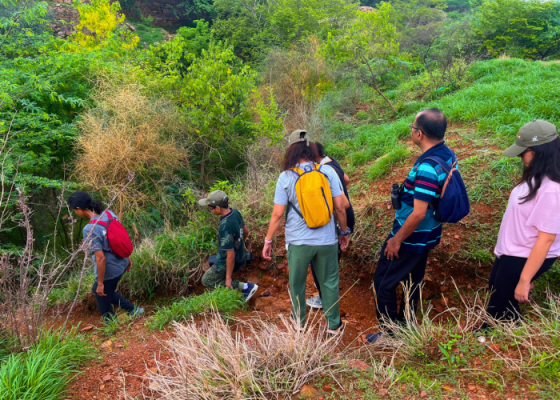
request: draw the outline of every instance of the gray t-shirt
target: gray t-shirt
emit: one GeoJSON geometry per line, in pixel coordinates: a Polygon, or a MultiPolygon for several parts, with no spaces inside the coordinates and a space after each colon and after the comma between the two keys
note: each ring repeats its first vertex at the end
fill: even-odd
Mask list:
{"type": "MultiPolygon", "coordinates": [[[[285,228],[285,238],[287,244],[300,245],[321,246],[332,245],[338,243],[338,237],[335,226],[334,216],[328,224],[318,228],[314,229],[309,228],[304,219],[299,216],[294,210],[289,210],[285,228]]],[[[277,182],[275,194],[274,203],[280,205],[287,205],[288,201],[295,207],[300,210],[295,189],[295,184],[298,176],[292,169],[282,172],[277,182]]],[[[323,164],[321,171],[327,176],[333,198],[343,194],[342,185],[338,176],[334,170],[329,166],[323,164]]],[[[305,171],[308,168],[312,169],[315,163],[311,162],[307,162],[296,166],[305,171]]]]}
{"type": "MultiPolygon", "coordinates": [[[[112,253],[109,246],[107,236],[107,229],[99,224],[89,224],[84,227],[83,232],[84,240],[88,239],[88,236],[93,229],[93,232],[90,238],[90,252],[93,257],[95,278],[97,279],[98,275],[95,255],[93,253],[101,250],[104,252],[106,263],[106,267],[104,281],[116,278],[123,274],[128,266],[129,262],[129,258],[122,258],[112,253]]],[[[101,216],[101,221],[107,222],[108,220],[107,212],[109,212],[115,219],[117,215],[107,209],[101,216]]],[[[97,215],[90,220],[97,219],[97,215]]]]}

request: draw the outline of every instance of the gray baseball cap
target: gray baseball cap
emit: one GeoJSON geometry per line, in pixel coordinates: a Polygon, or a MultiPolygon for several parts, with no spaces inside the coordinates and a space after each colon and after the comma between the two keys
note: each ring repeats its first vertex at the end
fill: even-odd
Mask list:
{"type": "Polygon", "coordinates": [[[502,153],[507,157],[514,157],[518,156],[528,148],[551,142],[557,138],[558,138],[558,131],[556,126],[544,120],[534,120],[522,126],[518,131],[515,143],[502,153]]]}
{"type": "Polygon", "coordinates": [[[289,145],[299,142],[307,141],[308,146],[309,145],[309,141],[310,139],[308,134],[305,130],[301,129],[297,129],[292,132],[288,137],[289,145]]]}
{"type": "Polygon", "coordinates": [[[210,193],[207,198],[202,198],[204,199],[199,200],[199,206],[228,207],[229,202],[227,194],[224,191],[217,190],[210,193]]]}

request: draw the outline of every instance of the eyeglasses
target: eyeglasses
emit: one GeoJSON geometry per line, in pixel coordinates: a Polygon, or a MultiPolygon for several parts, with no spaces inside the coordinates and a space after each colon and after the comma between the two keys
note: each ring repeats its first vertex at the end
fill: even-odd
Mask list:
{"type": "Polygon", "coordinates": [[[411,123],[408,125],[409,129],[414,130],[412,129],[420,131],[420,129],[419,129],[412,124],[414,123],[411,123]]]}

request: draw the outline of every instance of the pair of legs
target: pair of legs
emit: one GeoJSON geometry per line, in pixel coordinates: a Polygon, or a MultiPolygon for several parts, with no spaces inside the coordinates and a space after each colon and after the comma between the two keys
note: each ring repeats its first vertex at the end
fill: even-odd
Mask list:
{"type": "MultiPolygon", "coordinates": [[[[219,287],[225,287],[226,277],[226,271],[221,272],[217,271],[212,267],[202,276],[201,283],[206,287],[214,288],[219,287]]],[[[246,284],[238,280],[232,279],[232,286],[234,289],[243,290],[245,285],[246,284]]]]}
{"type": "Polygon", "coordinates": [[[288,248],[288,257],[290,289],[292,300],[292,317],[302,328],[305,324],[306,308],[305,289],[309,264],[313,263],[320,289],[327,322],[330,330],[337,330],[341,325],[339,306],[339,282],[338,259],[337,254],[338,248],[338,244],[323,246],[294,245],[290,244],[288,248]],[[298,322],[296,317],[300,317],[298,322]]]}
{"type": "MultiPolygon", "coordinates": [[[[319,297],[322,298],[321,295],[321,291],[320,284],[317,277],[313,261],[310,264],[311,270],[315,285],[319,293],[319,297]]],[[[342,256],[342,251],[339,243],[338,248],[338,261],[340,265],[341,254],[342,256]]]]}
{"type": "MultiPolygon", "coordinates": [[[[489,288],[492,292],[487,311],[493,318],[500,320],[518,320],[521,316],[521,310],[518,302],[515,298],[514,293],[527,260],[526,258],[503,255],[495,260],[491,273],[489,283],[489,288]]],[[[550,258],[545,260],[541,267],[532,280],[533,281],[549,270],[557,259],[555,258],[550,258]]]]}
{"type": "Polygon", "coordinates": [[[103,282],[104,288],[104,293],[107,296],[99,296],[96,291],[98,286],[97,280],[93,285],[92,290],[96,298],[98,309],[103,319],[109,319],[115,316],[113,308],[115,306],[122,308],[130,314],[134,313],[135,309],[134,305],[132,304],[116,291],[119,282],[123,275],[103,282]]]}
{"type": "Polygon", "coordinates": [[[389,261],[384,254],[386,246],[386,242],[381,249],[381,255],[374,276],[374,285],[377,297],[377,309],[376,311],[379,325],[383,327],[383,318],[386,321],[405,322],[405,313],[407,304],[415,314],[420,294],[420,285],[424,277],[429,251],[422,254],[409,252],[402,245],[399,251],[399,257],[389,261]],[[408,297],[408,305],[406,299],[406,293],[403,293],[400,310],[397,310],[397,288],[403,281],[410,287],[408,297]]]}

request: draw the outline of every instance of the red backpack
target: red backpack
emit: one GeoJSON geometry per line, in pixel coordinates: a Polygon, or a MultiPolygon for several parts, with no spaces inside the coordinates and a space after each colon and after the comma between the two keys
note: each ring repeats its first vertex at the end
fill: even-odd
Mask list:
{"type": "Polygon", "coordinates": [[[127,258],[132,254],[133,246],[129,236],[124,226],[114,217],[110,213],[106,211],[108,218],[108,223],[97,219],[91,220],[88,224],[97,224],[106,228],[107,232],[107,238],[109,246],[113,253],[122,258],[127,258]]]}

